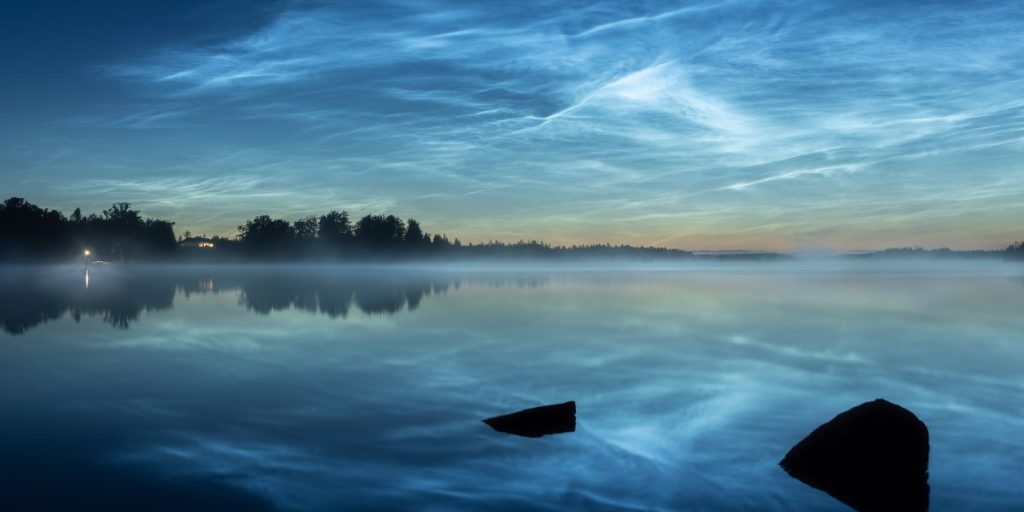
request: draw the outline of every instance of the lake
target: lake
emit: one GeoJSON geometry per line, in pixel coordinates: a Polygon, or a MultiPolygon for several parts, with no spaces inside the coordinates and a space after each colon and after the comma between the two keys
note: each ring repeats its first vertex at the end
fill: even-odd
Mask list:
{"type": "Polygon", "coordinates": [[[837,511],[845,508],[828,496],[789,477],[776,465],[790,447],[823,422],[853,406],[882,396],[913,411],[930,427],[932,511],[1021,511],[1024,507],[1024,266],[996,261],[830,261],[665,265],[505,266],[121,266],[9,267],[0,271],[0,510],[282,510],[520,510],[837,511]],[[571,400],[577,402],[577,431],[530,440],[493,431],[479,420],[532,406],[571,400]]]}

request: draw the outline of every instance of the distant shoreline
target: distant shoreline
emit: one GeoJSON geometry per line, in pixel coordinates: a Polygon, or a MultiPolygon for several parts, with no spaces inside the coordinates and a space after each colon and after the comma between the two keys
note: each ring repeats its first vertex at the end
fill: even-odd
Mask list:
{"type": "MultiPolygon", "coordinates": [[[[196,236],[189,232],[176,234],[172,221],[145,218],[127,202],[115,203],[100,214],[83,215],[78,208],[68,217],[59,211],[42,208],[18,197],[12,197],[0,203],[0,262],[114,262],[137,261],[198,263],[281,262],[353,262],[368,263],[421,261],[454,262],[489,261],[673,261],[701,260],[734,261],[779,261],[793,259],[796,255],[767,251],[692,251],[667,247],[597,244],[558,246],[535,240],[512,242],[463,243],[442,233],[428,233],[416,219],[403,219],[393,215],[369,214],[355,220],[344,210],[309,216],[292,222],[262,214],[239,225],[236,238],[196,236]]],[[[1024,242],[1018,242],[1001,251],[960,251],[909,247],[837,255],[848,258],[935,257],[1024,259],[1024,242]]]]}

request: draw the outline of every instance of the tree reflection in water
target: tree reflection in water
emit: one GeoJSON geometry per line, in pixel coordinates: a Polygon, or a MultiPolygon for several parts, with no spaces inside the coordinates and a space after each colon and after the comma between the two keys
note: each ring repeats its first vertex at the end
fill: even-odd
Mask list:
{"type": "MultiPolygon", "coordinates": [[[[83,316],[98,317],[115,328],[127,329],[143,312],[171,309],[177,295],[237,292],[242,306],[255,313],[268,314],[293,308],[334,318],[346,318],[354,308],[368,315],[391,315],[416,309],[424,298],[439,295],[458,288],[462,280],[457,274],[397,269],[325,266],[138,266],[94,265],[88,268],[77,266],[42,267],[5,267],[0,270],[0,323],[5,332],[16,336],[41,324],[68,316],[77,322],[83,316]]],[[[496,278],[483,279],[489,285],[536,286],[537,279],[496,278]]]]}

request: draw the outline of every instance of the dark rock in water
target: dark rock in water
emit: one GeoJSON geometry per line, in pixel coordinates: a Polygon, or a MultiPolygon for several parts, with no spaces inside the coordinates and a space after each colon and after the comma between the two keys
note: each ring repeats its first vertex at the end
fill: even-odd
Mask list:
{"type": "Polygon", "coordinates": [[[483,420],[488,425],[497,431],[527,437],[537,438],[545,435],[571,432],[575,432],[575,419],[576,405],[573,400],[565,403],[541,406],[483,420]]]}
{"type": "Polygon", "coordinates": [[[861,512],[923,512],[928,510],[929,502],[928,466],[929,444],[927,427],[911,411],[881,399],[851,408],[819,427],[790,450],[780,464],[792,477],[829,494],[840,501],[861,512]]]}

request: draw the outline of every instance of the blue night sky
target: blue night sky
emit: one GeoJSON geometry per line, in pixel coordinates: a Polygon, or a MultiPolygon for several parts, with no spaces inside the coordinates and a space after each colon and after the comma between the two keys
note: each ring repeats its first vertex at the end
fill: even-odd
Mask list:
{"type": "Polygon", "coordinates": [[[147,215],[175,220],[178,230],[232,235],[239,222],[263,212],[291,220],[336,208],[359,214],[384,211],[421,220],[429,231],[444,231],[465,241],[539,239],[555,243],[622,242],[700,249],[844,250],[906,245],[997,248],[1024,237],[1024,5],[1017,2],[824,2],[820,1],[564,2],[446,2],[430,0],[315,3],[230,1],[8,2],[0,19],[0,191],[55,209],[98,211],[114,201],[130,201],[147,215]]]}

